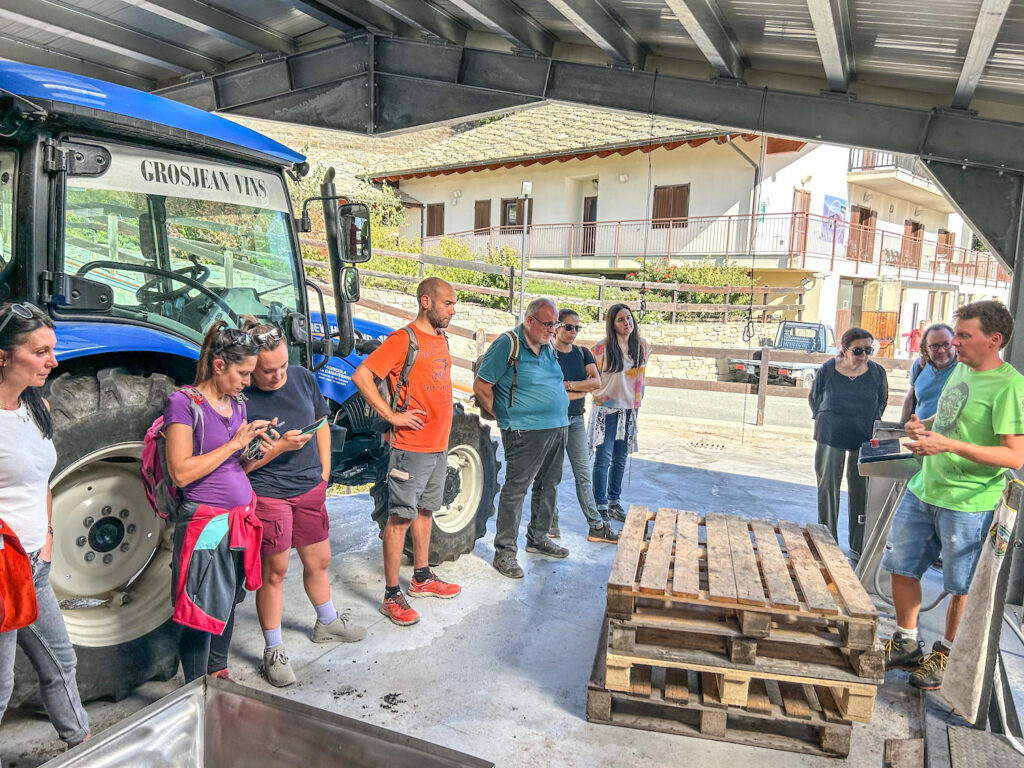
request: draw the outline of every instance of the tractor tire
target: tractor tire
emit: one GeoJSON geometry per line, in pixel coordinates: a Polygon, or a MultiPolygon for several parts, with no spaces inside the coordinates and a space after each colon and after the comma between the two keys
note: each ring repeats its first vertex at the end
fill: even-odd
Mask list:
{"type": "MultiPolygon", "coordinates": [[[[496,456],[497,444],[490,436],[490,427],[482,423],[476,414],[466,412],[461,404],[455,404],[448,450],[448,466],[443,497],[443,507],[434,514],[428,563],[432,566],[448,561],[453,561],[473,550],[476,541],[486,533],[487,520],[494,514],[494,498],[499,488],[497,479],[500,466],[496,456]]],[[[387,456],[378,463],[377,480],[371,490],[374,506],[373,517],[382,531],[386,524],[388,495],[386,482],[387,456]]],[[[405,554],[412,558],[411,533],[406,539],[405,554]]]]}
{"type": "MultiPolygon", "coordinates": [[[[160,416],[176,384],[165,375],[133,376],[120,369],[102,369],[94,376],[63,374],[48,385],[47,395],[54,423],[54,442],[58,458],[52,481],[54,546],[50,578],[78,659],[77,682],[83,701],[109,697],[119,701],[148,679],[169,679],[176,674],[178,662],[178,628],[171,620],[171,559],[173,526],[158,516],[149,504],[142,485],[140,469],[143,436],[155,418],[160,416]]],[[[12,706],[38,704],[38,680],[26,658],[17,659],[12,706]]]]}

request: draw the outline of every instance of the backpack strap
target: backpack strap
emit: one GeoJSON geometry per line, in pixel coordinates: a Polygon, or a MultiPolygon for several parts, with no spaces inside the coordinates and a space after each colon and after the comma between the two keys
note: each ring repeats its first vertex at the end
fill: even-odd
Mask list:
{"type": "Polygon", "coordinates": [[[419,344],[415,331],[410,325],[402,327],[408,337],[408,344],[405,361],[399,375],[390,405],[392,410],[398,412],[407,410],[411,396],[409,389],[409,377],[413,366],[418,356],[419,344]],[[401,406],[397,405],[404,387],[406,394],[405,401],[401,406]]]}
{"type": "Polygon", "coordinates": [[[194,433],[199,427],[200,433],[199,449],[202,456],[202,447],[205,436],[205,423],[204,414],[200,405],[207,401],[204,395],[195,386],[189,385],[185,385],[178,390],[183,393],[188,397],[193,420],[192,428],[194,433]]]}
{"type": "Polygon", "coordinates": [[[513,368],[513,378],[509,396],[509,407],[511,408],[514,404],[514,398],[517,387],[517,380],[520,350],[520,344],[519,335],[517,330],[506,331],[504,335],[508,336],[511,342],[508,360],[507,361],[507,368],[513,368]]]}

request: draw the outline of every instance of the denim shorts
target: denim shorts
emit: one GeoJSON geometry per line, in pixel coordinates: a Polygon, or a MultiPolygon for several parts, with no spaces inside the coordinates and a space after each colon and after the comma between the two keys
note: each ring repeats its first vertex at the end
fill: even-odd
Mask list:
{"type": "Polygon", "coordinates": [[[953,595],[966,595],[993,518],[993,511],[981,512],[960,512],[925,503],[911,493],[907,492],[894,518],[888,537],[882,568],[891,573],[919,580],[941,554],[945,592],[953,595]]]}

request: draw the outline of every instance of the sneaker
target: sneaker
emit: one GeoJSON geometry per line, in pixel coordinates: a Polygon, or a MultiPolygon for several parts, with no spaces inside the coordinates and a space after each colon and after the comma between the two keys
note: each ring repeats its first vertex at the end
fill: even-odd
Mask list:
{"type": "Polygon", "coordinates": [[[606,523],[610,521],[608,510],[607,508],[598,508],[598,512],[601,517],[602,521],[606,523]]]}
{"type": "Polygon", "coordinates": [[[911,674],[909,681],[910,685],[921,690],[930,691],[937,690],[941,687],[942,681],[948,658],[949,650],[938,640],[933,646],[932,651],[920,661],[918,668],[911,674]]]}
{"type": "Polygon", "coordinates": [[[461,588],[459,585],[448,583],[438,578],[435,573],[431,571],[428,578],[421,582],[414,579],[410,582],[409,596],[424,597],[429,596],[450,599],[460,594],[461,588]]]}
{"type": "Polygon", "coordinates": [[[368,632],[365,628],[354,623],[350,617],[350,610],[347,609],[338,614],[337,618],[326,624],[317,619],[312,632],[311,639],[313,643],[344,642],[355,642],[363,640],[368,632]]]}
{"type": "Polygon", "coordinates": [[[548,537],[553,539],[560,538],[559,520],[557,513],[553,517],[551,525],[548,532],[548,537]]]}
{"type": "Polygon", "coordinates": [[[513,552],[499,552],[494,555],[493,566],[499,573],[509,578],[516,579],[523,579],[524,573],[522,569],[519,565],[513,552]]]}
{"type": "Polygon", "coordinates": [[[621,522],[624,522],[626,518],[626,512],[618,502],[611,502],[607,511],[608,517],[613,520],[621,522]]]}
{"type": "Polygon", "coordinates": [[[404,595],[400,592],[392,598],[385,598],[381,606],[380,612],[398,626],[408,626],[417,623],[420,618],[419,613],[410,607],[404,595]]]}
{"type": "Polygon", "coordinates": [[[911,671],[917,670],[923,655],[921,648],[924,641],[908,639],[897,632],[885,642],[884,649],[885,669],[901,669],[911,671]]]}
{"type": "Polygon", "coordinates": [[[275,687],[286,687],[296,682],[296,677],[291,667],[283,645],[279,645],[264,651],[262,666],[262,671],[268,682],[275,687]]]}
{"type": "Polygon", "coordinates": [[[229,675],[228,670],[225,668],[209,674],[211,676],[220,679],[231,681],[233,680],[229,675]]]}
{"type": "Polygon", "coordinates": [[[606,522],[599,526],[590,528],[588,536],[588,541],[594,542],[611,543],[618,543],[618,536],[606,522]]]}
{"type": "Polygon", "coordinates": [[[566,558],[569,554],[569,550],[556,544],[549,538],[546,537],[534,543],[528,543],[524,551],[531,553],[540,554],[556,558],[566,558]]]}

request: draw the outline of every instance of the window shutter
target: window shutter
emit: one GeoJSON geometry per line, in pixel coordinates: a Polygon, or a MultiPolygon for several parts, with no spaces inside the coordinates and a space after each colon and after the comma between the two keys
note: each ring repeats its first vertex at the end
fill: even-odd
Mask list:
{"type": "Polygon", "coordinates": [[[489,229],[491,225],[491,200],[479,200],[475,202],[474,225],[476,231],[489,229]]]}

